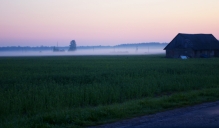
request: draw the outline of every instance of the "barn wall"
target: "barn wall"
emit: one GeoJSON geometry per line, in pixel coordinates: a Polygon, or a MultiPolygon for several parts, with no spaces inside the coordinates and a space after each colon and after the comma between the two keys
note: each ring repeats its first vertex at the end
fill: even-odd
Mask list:
{"type": "Polygon", "coordinates": [[[199,58],[201,55],[201,51],[197,50],[195,51],[194,52],[194,58],[199,58]]]}
{"type": "Polygon", "coordinates": [[[179,58],[181,56],[187,56],[192,58],[196,56],[194,56],[194,51],[191,49],[174,49],[170,50],[166,50],[166,57],[169,58],[179,58]]]}
{"type": "Polygon", "coordinates": [[[173,58],[173,51],[171,50],[166,50],[166,57],[169,58],[173,58]]]}
{"type": "Polygon", "coordinates": [[[219,57],[219,50],[195,50],[195,51],[191,49],[174,49],[170,50],[166,50],[166,57],[169,58],[179,58],[181,56],[187,56],[191,58],[199,58],[204,55],[208,57],[212,57],[215,56],[219,57]]]}
{"type": "Polygon", "coordinates": [[[204,55],[209,56],[207,57],[211,57],[215,56],[215,51],[213,50],[198,50],[200,51],[195,51],[195,57],[198,58],[204,55]]]}
{"type": "Polygon", "coordinates": [[[217,57],[219,57],[219,50],[215,50],[214,52],[214,56],[217,57]]]}
{"type": "Polygon", "coordinates": [[[209,50],[208,53],[209,56],[212,57],[214,56],[214,50],[209,50]]]}

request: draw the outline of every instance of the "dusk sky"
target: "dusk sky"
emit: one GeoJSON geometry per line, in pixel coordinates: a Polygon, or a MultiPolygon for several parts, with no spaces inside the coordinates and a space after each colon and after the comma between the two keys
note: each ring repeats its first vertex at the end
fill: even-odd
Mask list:
{"type": "Polygon", "coordinates": [[[106,45],[113,45],[130,43],[153,42],[169,42],[179,33],[211,33],[219,40],[219,0],[0,0],[0,47],[5,46],[55,46],[58,41],[59,46],[68,46],[71,40],[76,40],[77,46],[106,45]]]}

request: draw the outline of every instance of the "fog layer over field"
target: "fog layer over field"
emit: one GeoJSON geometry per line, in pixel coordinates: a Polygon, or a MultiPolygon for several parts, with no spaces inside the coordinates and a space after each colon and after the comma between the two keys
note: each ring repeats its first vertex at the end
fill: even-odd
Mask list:
{"type": "Polygon", "coordinates": [[[149,48],[104,48],[82,49],[78,49],[75,51],[70,51],[66,50],[62,51],[54,52],[52,50],[40,51],[5,51],[0,52],[0,56],[72,56],[89,55],[139,55],[156,54],[161,54],[165,52],[163,49],[164,48],[151,48],[147,47],[149,48]]]}

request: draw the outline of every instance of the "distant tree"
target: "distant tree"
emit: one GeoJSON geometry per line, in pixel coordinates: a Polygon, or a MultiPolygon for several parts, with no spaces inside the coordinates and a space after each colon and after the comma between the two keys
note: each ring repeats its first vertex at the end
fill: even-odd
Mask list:
{"type": "Polygon", "coordinates": [[[70,43],[69,51],[75,51],[76,49],[76,44],[75,40],[72,40],[70,43]]]}

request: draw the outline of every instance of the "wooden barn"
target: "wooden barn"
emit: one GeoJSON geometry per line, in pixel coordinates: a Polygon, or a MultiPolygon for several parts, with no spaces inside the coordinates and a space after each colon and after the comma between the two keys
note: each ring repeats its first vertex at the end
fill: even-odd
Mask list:
{"type": "Polygon", "coordinates": [[[219,41],[211,34],[184,34],[180,33],[163,49],[166,50],[166,57],[171,58],[178,58],[181,56],[187,56],[193,58],[206,57],[219,56],[219,41]]]}

